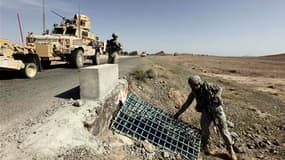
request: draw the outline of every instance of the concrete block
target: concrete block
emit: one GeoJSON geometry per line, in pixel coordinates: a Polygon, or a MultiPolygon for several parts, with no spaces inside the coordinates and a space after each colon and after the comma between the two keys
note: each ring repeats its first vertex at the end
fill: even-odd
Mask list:
{"type": "Polygon", "coordinates": [[[103,99],[106,95],[110,93],[118,83],[119,79],[118,66],[117,64],[104,64],[102,65],[93,66],[85,67],[80,69],[80,95],[81,99],[92,100],[99,100],[103,99]]]}

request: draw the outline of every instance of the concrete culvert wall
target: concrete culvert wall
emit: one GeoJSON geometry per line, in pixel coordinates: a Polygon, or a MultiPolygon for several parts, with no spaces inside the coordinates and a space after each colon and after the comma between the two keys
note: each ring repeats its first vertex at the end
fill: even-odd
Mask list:
{"type": "Polygon", "coordinates": [[[93,120],[89,121],[84,121],[84,125],[93,135],[98,136],[105,132],[109,127],[114,114],[119,108],[120,101],[124,101],[126,99],[128,91],[128,84],[126,80],[120,80],[119,83],[113,91],[109,95],[101,106],[96,108],[96,115],[97,115],[93,120]]]}
{"type": "Polygon", "coordinates": [[[112,117],[114,113],[118,108],[119,102],[121,100],[126,99],[128,90],[128,84],[126,80],[120,80],[119,82],[118,75],[118,64],[104,64],[106,65],[93,66],[80,69],[80,93],[82,101],[92,101],[97,100],[104,99],[103,104],[99,107],[96,108],[96,118],[90,119],[88,121],[84,121],[84,125],[92,134],[96,136],[105,131],[109,127],[112,117]]]}

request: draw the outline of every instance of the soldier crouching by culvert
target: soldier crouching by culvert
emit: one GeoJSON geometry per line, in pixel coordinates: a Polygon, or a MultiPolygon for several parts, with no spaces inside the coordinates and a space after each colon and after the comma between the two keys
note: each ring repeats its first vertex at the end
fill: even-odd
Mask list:
{"type": "Polygon", "coordinates": [[[118,35],[114,33],[112,35],[112,39],[108,40],[107,43],[106,50],[107,48],[108,58],[108,62],[109,64],[113,64],[117,63],[117,60],[119,52],[122,50],[121,47],[121,45],[119,41],[118,40],[118,35]]]}
{"type": "Polygon", "coordinates": [[[203,82],[198,75],[194,75],[189,77],[188,82],[192,90],[188,97],[186,101],[181,108],[173,117],[177,119],[191,104],[195,97],[197,105],[196,108],[197,112],[201,112],[200,126],[201,126],[202,149],[206,155],[212,154],[209,149],[210,128],[210,124],[213,122],[218,128],[221,134],[226,145],[226,148],[230,154],[230,155],[233,160],[237,160],[236,154],[233,149],[233,143],[231,135],[228,130],[226,117],[222,106],[223,104],[221,96],[222,92],[222,88],[216,85],[217,84],[212,84],[207,82],[203,82]]]}

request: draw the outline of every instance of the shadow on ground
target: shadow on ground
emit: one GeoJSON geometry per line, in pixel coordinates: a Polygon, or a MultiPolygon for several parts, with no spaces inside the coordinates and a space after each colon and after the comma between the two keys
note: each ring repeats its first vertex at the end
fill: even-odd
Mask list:
{"type": "Polygon", "coordinates": [[[227,154],[223,153],[216,153],[211,155],[214,157],[219,158],[225,160],[231,160],[231,159],[227,154]]]}
{"type": "Polygon", "coordinates": [[[0,80],[4,80],[19,79],[28,79],[24,76],[25,75],[21,73],[21,71],[0,71],[0,80]]]}
{"type": "MultiPolygon", "coordinates": [[[[43,69],[46,70],[51,70],[60,68],[69,69],[77,69],[76,67],[68,63],[63,63],[65,64],[53,64],[49,66],[47,66],[43,69]]],[[[85,62],[84,65],[84,67],[92,66],[94,64],[90,62],[85,62]]],[[[106,64],[106,62],[100,62],[100,64],[106,64]]]]}
{"type": "Polygon", "coordinates": [[[61,93],[55,96],[55,97],[60,98],[67,99],[71,99],[71,98],[75,100],[80,99],[80,86],[77,86],[71,89],[61,93]]]}

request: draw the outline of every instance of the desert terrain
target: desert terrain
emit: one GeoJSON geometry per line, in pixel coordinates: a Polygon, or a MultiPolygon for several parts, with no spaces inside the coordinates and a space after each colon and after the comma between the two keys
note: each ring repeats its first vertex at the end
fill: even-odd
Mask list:
{"type": "MultiPolygon", "coordinates": [[[[187,81],[190,74],[199,74],[203,80],[216,83],[223,87],[224,110],[227,116],[229,128],[235,143],[234,147],[239,159],[244,160],[260,159],[269,160],[281,160],[285,158],[285,117],[284,113],[285,101],[285,61],[283,56],[271,58],[265,57],[228,57],[185,55],[164,55],[160,56],[150,56],[138,58],[132,63],[123,63],[126,71],[122,77],[127,79],[129,90],[168,113],[173,114],[179,109],[186,99],[190,91],[187,81]]],[[[0,144],[0,158],[9,159],[21,158],[26,159],[63,159],[74,160],[81,159],[85,160],[100,159],[104,160],[113,159],[138,159],[168,160],[171,159],[180,160],[184,158],[156,148],[148,142],[136,141],[108,130],[100,136],[96,137],[92,135],[84,124],[91,117],[96,117],[97,111],[96,107],[101,106],[103,102],[77,107],[73,106],[81,101],[71,97],[78,96],[78,91],[68,92],[68,97],[50,102],[50,107],[42,108],[41,112],[29,117],[14,125],[8,125],[1,131],[0,144]],[[43,157],[40,152],[49,153],[48,157],[43,157]]],[[[205,155],[201,152],[201,159],[216,160],[229,159],[219,134],[211,128],[211,135],[212,141],[211,145],[212,155],[205,155]]],[[[181,115],[180,119],[199,128],[200,113],[194,110],[195,101],[188,110],[181,115]]],[[[51,69],[44,72],[46,76],[50,76],[62,69],[51,69]]],[[[28,82],[22,79],[4,79],[2,84],[17,81],[28,82]]],[[[41,86],[41,74],[38,79],[32,80],[41,86]]],[[[6,93],[12,94],[13,89],[6,93]]],[[[34,97],[35,102],[41,102],[34,97]]],[[[73,76],[77,74],[70,72],[73,76]]]]}
{"type": "MultiPolygon", "coordinates": [[[[186,99],[191,90],[187,84],[187,80],[190,74],[197,74],[207,81],[216,83],[224,88],[223,92],[224,109],[228,119],[231,133],[235,141],[235,149],[238,154],[239,159],[285,159],[285,139],[284,134],[285,130],[285,115],[284,111],[285,105],[285,62],[284,55],[263,57],[226,57],[206,56],[184,55],[177,56],[152,56],[144,58],[144,65],[142,65],[129,77],[129,81],[132,91],[148,100],[164,110],[173,114],[179,109],[186,99]],[[146,70],[152,70],[152,78],[147,74],[146,70]]],[[[210,156],[201,155],[205,159],[227,159],[226,152],[219,136],[212,129],[212,142],[211,147],[215,154],[210,156]]],[[[194,110],[194,103],[181,117],[183,121],[189,122],[199,127],[200,114],[194,110]]]]}

